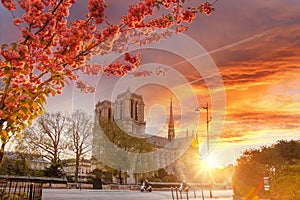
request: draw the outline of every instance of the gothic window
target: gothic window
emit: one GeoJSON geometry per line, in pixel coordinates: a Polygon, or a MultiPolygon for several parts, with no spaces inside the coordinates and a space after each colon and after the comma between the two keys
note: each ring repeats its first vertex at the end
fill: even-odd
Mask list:
{"type": "Polygon", "coordinates": [[[131,115],[132,120],[133,118],[134,108],[134,104],[132,99],[131,101],[130,110],[131,111],[130,113],[131,115]]]}
{"type": "Polygon", "coordinates": [[[111,116],[111,108],[109,108],[108,111],[108,119],[111,120],[112,119],[111,116]]]}
{"type": "Polygon", "coordinates": [[[135,108],[135,119],[137,122],[138,118],[138,103],[136,101],[135,108]]]}

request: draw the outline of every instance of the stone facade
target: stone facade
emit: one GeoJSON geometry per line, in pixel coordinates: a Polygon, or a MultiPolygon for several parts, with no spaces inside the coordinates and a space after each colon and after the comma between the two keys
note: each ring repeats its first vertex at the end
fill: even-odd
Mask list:
{"type": "MultiPolygon", "coordinates": [[[[88,181],[88,177],[92,175],[90,174],[92,171],[91,160],[86,160],[82,159],[84,160],[80,160],[79,164],[78,177],[78,182],[82,183],[86,183],[88,181]]],[[[76,163],[75,159],[67,159],[69,160],[64,160],[64,161],[66,165],[64,168],[64,172],[74,180],[75,178],[75,173],[76,163]]]]}
{"type": "MultiPolygon", "coordinates": [[[[144,120],[144,108],[145,106],[142,95],[130,92],[129,89],[123,93],[118,95],[114,103],[106,100],[98,102],[95,107],[95,131],[93,133],[93,144],[92,153],[93,157],[99,160],[103,159],[109,150],[105,149],[105,143],[100,143],[105,141],[103,134],[101,134],[101,128],[96,126],[99,126],[98,121],[102,118],[115,121],[123,131],[134,136],[146,138],[148,143],[152,144],[155,149],[152,157],[151,158],[151,165],[157,166],[157,169],[163,167],[171,174],[177,174],[181,167],[177,161],[178,155],[182,155],[182,151],[187,149],[188,140],[192,139],[193,135],[189,137],[187,132],[185,137],[175,138],[175,131],[173,116],[172,99],[170,101],[170,113],[168,127],[168,132],[166,137],[146,135],[145,131],[146,123],[144,120]]],[[[136,183],[134,177],[129,170],[127,175],[131,174],[127,183],[136,183]]],[[[106,169],[101,164],[101,162],[98,162],[97,168],[102,169],[106,169]]]]}
{"type": "Polygon", "coordinates": [[[104,118],[115,121],[126,133],[136,135],[145,135],[145,129],[146,123],[144,120],[144,107],[145,105],[142,96],[132,92],[131,93],[129,89],[123,93],[118,95],[115,102],[111,102],[107,100],[100,101],[96,104],[95,113],[96,118],[98,118],[94,120],[99,120],[100,118],[104,118]]]}

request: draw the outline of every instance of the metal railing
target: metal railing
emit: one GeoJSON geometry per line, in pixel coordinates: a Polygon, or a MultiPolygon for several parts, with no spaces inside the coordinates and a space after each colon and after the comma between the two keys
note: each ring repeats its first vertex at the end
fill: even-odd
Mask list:
{"type": "Polygon", "coordinates": [[[0,185],[0,199],[3,200],[18,200],[20,199],[25,200],[41,200],[42,198],[42,183],[22,182],[15,181],[9,180],[1,180],[0,185]]]}
{"type": "MultiPolygon", "coordinates": [[[[189,200],[189,192],[188,188],[187,190],[180,191],[182,190],[179,190],[176,186],[175,188],[171,187],[171,191],[172,199],[173,200],[177,199],[176,200],[182,199],[181,200],[184,198],[187,200],[189,200]]],[[[196,198],[195,194],[196,195],[195,191],[194,190],[194,198],[196,198]]]]}

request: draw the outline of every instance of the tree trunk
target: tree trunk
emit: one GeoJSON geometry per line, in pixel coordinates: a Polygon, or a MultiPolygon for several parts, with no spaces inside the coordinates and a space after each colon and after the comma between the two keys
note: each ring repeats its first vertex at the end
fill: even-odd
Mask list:
{"type": "Polygon", "coordinates": [[[79,167],[80,162],[79,161],[79,156],[80,155],[76,154],[76,158],[75,169],[75,181],[74,179],[75,183],[78,183],[78,179],[79,167]]]}
{"type": "Polygon", "coordinates": [[[57,156],[57,149],[58,148],[54,147],[53,160],[51,161],[54,166],[57,166],[58,164],[57,159],[58,161],[57,156]]]}
{"type": "Polygon", "coordinates": [[[123,172],[119,171],[119,175],[120,185],[124,184],[122,182],[122,173],[123,172]]]}
{"type": "Polygon", "coordinates": [[[5,147],[6,143],[2,143],[0,151],[0,166],[2,163],[2,159],[3,161],[5,147]]]}

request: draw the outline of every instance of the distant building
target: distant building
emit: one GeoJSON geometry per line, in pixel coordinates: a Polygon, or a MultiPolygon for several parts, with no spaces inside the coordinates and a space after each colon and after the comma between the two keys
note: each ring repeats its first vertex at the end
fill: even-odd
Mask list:
{"type": "MultiPolygon", "coordinates": [[[[79,162],[78,178],[78,182],[80,182],[84,183],[88,181],[88,177],[89,177],[92,170],[91,160],[87,160],[83,159],[79,162]]],[[[66,175],[70,177],[74,180],[75,178],[76,165],[75,164],[75,159],[66,159],[68,160],[64,160],[65,165],[64,167],[64,171],[66,174],[66,175]]]]}
{"type": "Polygon", "coordinates": [[[44,170],[49,167],[51,163],[48,161],[47,161],[40,157],[35,157],[37,158],[33,158],[28,160],[29,162],[30,168],[36,170],[44,170]]]}
{"type": "Polygon", "coordinates": [[[51,163],[43,158],[43,157],[39,155],[25,154],[13,152],[5,152],[4,155],[4,157],[8,158],[11,160],[21,160],[23,159],[28,162],[30,168],[34,170],[44,170],[48,167],[49,167],[51,163]]]}

